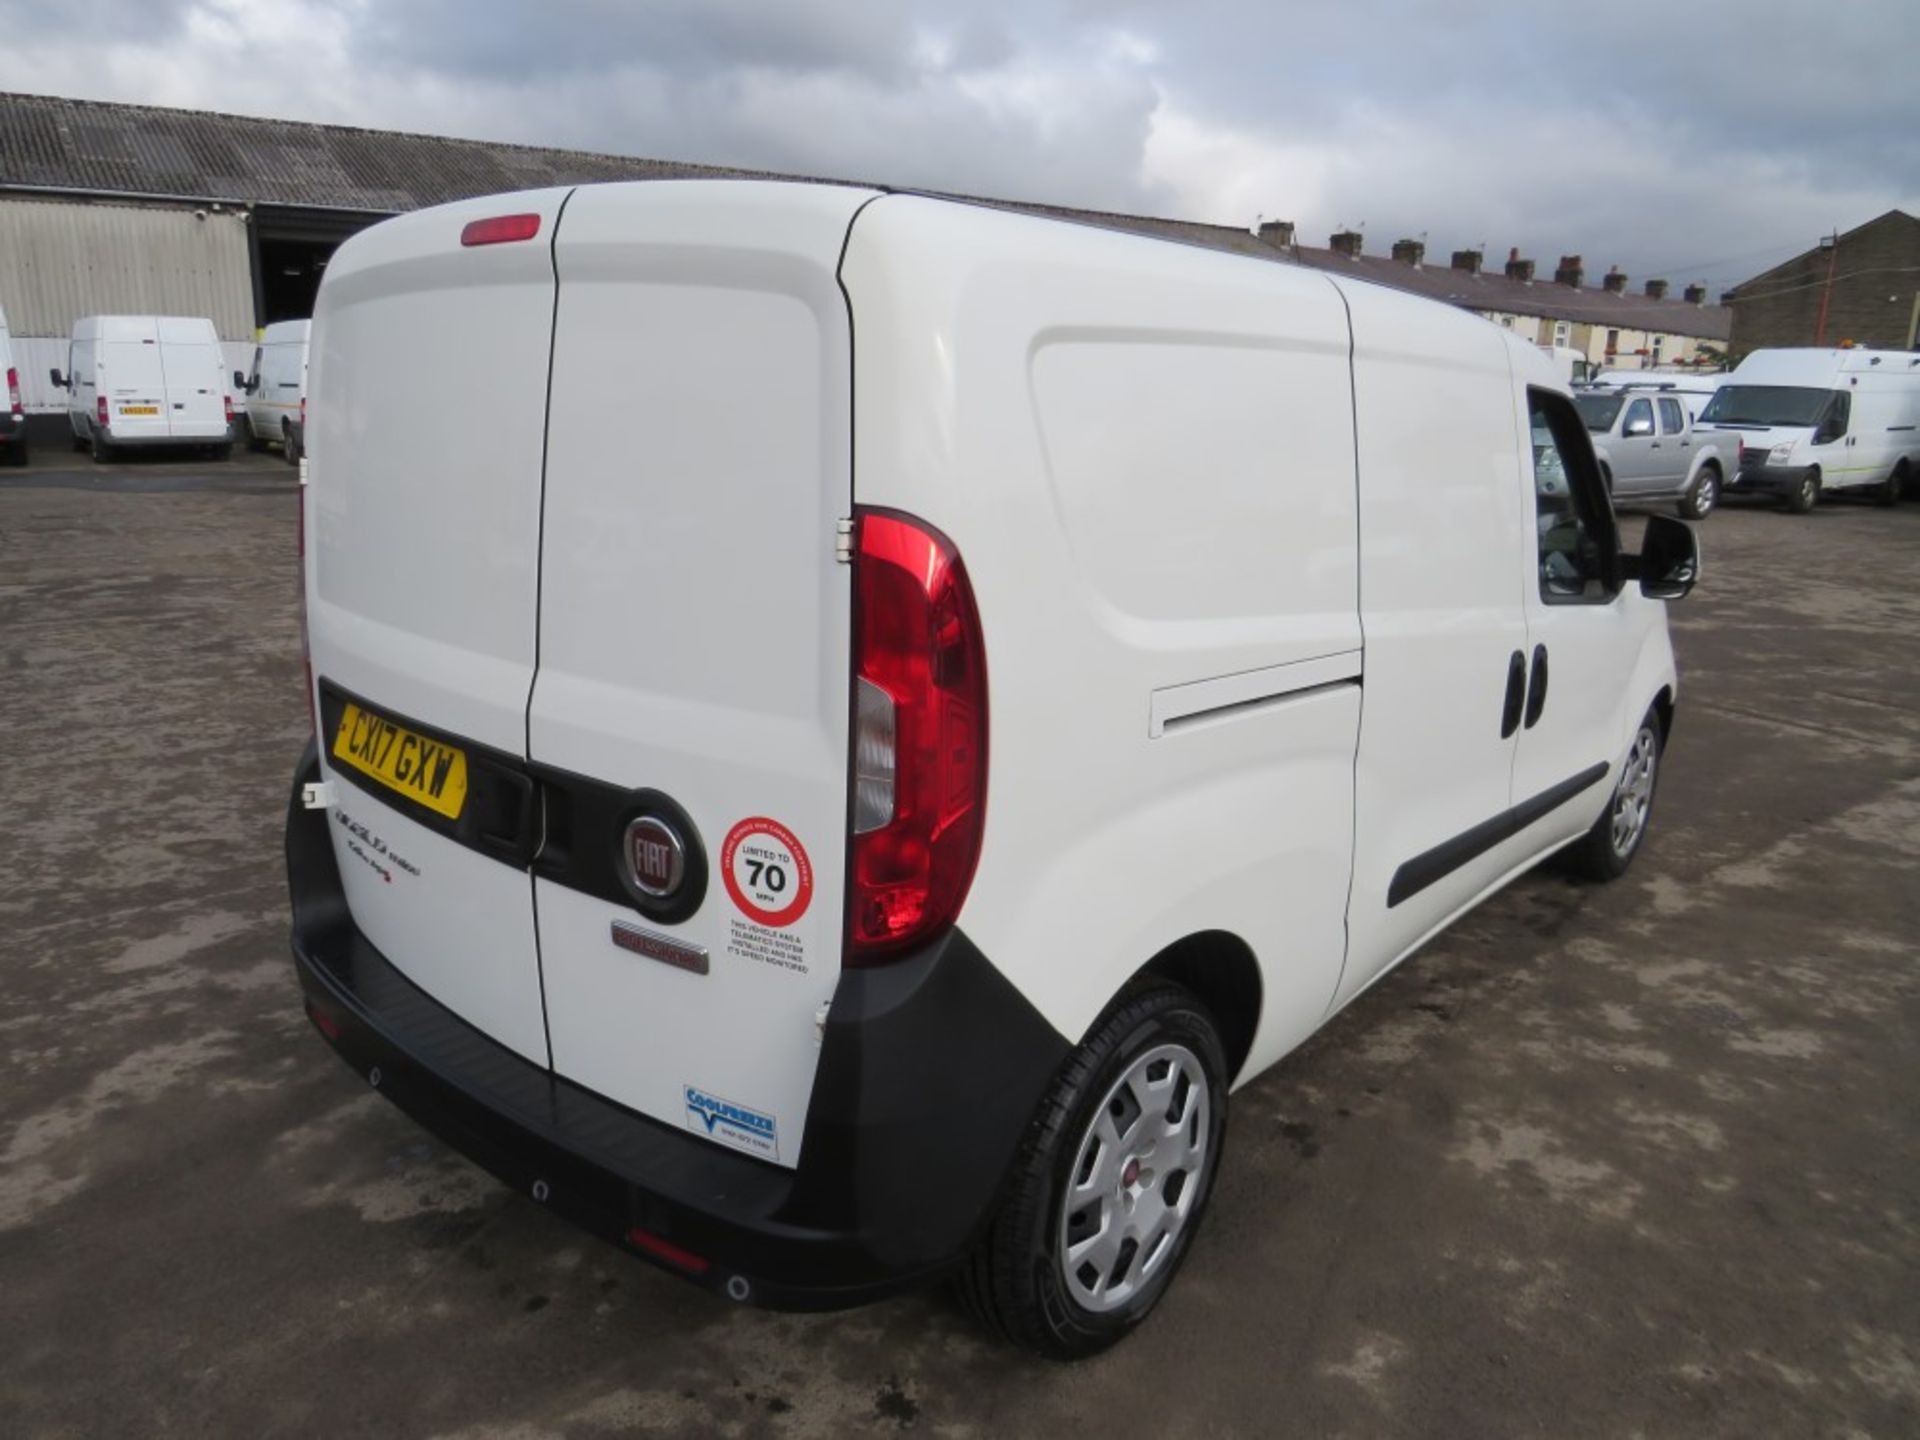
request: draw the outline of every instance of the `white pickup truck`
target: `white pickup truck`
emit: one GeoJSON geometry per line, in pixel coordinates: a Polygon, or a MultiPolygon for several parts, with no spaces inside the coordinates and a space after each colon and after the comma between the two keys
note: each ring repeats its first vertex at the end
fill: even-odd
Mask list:
{"type": "Polygon", "coordinates": [[[1722,454],[1726,439],[1709,439],[1705,432],[1696,432],[1687,397],[1661,385],[1629,384],[1620,386],[1584,388],[1575,395],[1575,403],[1591,435],[1597,455],[1617,505],[1638,505],[1673,501],[1682,519],[1703,520],[1714,508],[1729,470],[1737,464],[1737,440],[1732,453],[1722,454]]]}

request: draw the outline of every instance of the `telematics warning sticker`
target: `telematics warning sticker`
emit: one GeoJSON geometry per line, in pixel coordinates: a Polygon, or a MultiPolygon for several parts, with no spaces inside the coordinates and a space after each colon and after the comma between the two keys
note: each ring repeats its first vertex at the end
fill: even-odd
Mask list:
{"type": "Polygon", "coordinates": [[[776,929],[788,926],[804,916],[813,894],[813,874],[810,861],[798,837],[784,825],[765,817],[752,817],[736,823],[725,837],[719,865],[727,892],[741,912],[753,922],[776,929]]]}

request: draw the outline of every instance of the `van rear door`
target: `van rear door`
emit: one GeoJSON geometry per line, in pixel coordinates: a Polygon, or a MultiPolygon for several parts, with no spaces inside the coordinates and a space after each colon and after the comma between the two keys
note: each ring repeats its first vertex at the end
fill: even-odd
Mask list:
{"type": "Polygon", "coordinates": [[[377,948],[434,998],[524,1057],[548,1063],[528,867],[537,830],[525,762],[525,717],[534,666],[542,451],[554,300],[551,240],[565,190],[511,196],[506,208],[538,217],[534,235],[508,243],[463,245],[466,224],[502,214],[500,198],[443,207],[389,221],[349,239],[334,256],[318,300],[310,376],[316,401],[306,497],[310,654],[318,689],[320,753],[335,798],[334,846],[353,919],[377,948]]]}
{"type": "Polygon", "coordinates": [[[872,193],[848,188],[703,181],[583,188],[569,202],[555,246],[559,288],[543,526],[539,669],[529,716],[530,757],[548,792],[546,847],[536,865],[538,924],[555,1071],[640,1112],[782,1165],[795,1164],[819,1051],[819,1026],[839,973],[848,792],[850,570],[836,562],[836,521],[850,514],[850,323],[835,271],[853,215],[872,193]]]}
{"type": "Polygon", "coordinates": [[[163,378],[168,435],[176,439],[222,440],[228,431],[225,410],[228,377],[224,373],[224,359],[211,322],[203,319],[162,317],[155,320],[163,378]]]}
{"type": "Polygon", "coordinates": [[[98,387],[96,394],[106,400],[107,428],[113,440],[135,443],[168,438],[172,432],[167,417],[167,388],[156,323],[148,318],[115,318],[101,321],[99,343],[94,352],[98,387]]]}

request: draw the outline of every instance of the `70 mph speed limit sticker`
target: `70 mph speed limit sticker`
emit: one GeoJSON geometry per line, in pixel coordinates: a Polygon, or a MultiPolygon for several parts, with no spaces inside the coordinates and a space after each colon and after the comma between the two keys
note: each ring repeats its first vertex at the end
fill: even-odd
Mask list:
{"type": "Polygon", "coordinates": [[[786,826],[766,817],[751,817],[735,824],[724,839],[719,868],[729,896],[744,915],[762,925],[779,929],[795,922],[806,912],[813,894],[813,871],[801,841],[786,826]]]}

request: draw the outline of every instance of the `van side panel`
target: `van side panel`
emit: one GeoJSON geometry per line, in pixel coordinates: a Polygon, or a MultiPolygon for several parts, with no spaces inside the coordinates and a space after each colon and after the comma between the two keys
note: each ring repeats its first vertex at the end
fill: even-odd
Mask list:
{"type": "Polygon", "coordinates": [[[856,315],[855,499],[920,515],[956,542],[976,591],[986,648],[991,723],[983,856],[958,925],[1064,1036],[1078,1040],[1126,980],[1167,945],[1207,929],[1234,932],[1252,948],[1265,974],[1262,1019],[1247,1074],[1301,1040],[1322,1017],[1342,963],[1354,748],[1360,707],[1353,441],[1344,308],[1327,280],[1303,269],[898,195],[868,205],[854,225],[842,273],[856,315]]]}
{"type": "Polygon", "coordinates": [[[1519,864],[1529,846],[1517,837],[1453,866],[1443,849],[1509,807],[1515,741],[1501,732],[1510,663],[1527,648],[1522,578],[1534,536],[1525,519],[1532,514],[1515,428],[1515,394],[1504,333],[1475,316],[1344,278],[1339,283],[1351,309],[1360,476],[1361,610],[1366,637],[1366,691],[1355,792],[1356,834],[1349,958],[1338,996],[1343,1004],[1433,930],[1519,864]],[[1407,873],[1445,871],[1413,893],[1394,894],[1396,874],[1422,857],[1433,857],[1407,873]]]}
{"type": "MultiPolygon", "coordinates": [[[[852,215],[873,192],[826,186],[666,182],[578,190],[563,217],[556,253],[559,293],[545,504],[539,671],[529,719],[532,760],[620,791],[659,790],[686,812],[710,870],[703,904],[681,920],[653,921],[626,900],[540,878],[538,916],[555,1071],[633,1109],[789,1166],[797,1162],[820,1049],[820,1018],[840,976],[847,802],[851,572],[835,560],[836,523],[850,513],[851,333],[835,271],[852,215]],[[783,868],[775,878],[800,912],[748,908],[728,885],[728,838],[763,819],[781,827],[809,861],[806,877],[783,868]],[[620,948],[618,927],[635,927],[705,950],[705,973],[620,948]],[[766,1120],[764,1138],[699,1108],[690,1091],[766,1120]]],[[[551,848],[620,847],[618,832],[557,833],[550,825],[551,848]]],[[[734,851],[734,878],[751,881],[754,839],[734,851]]]]}
{"type": "MultiPolygon", "coordinates": [[[[386,222],[350,238],[334,256],[316,302],[312,370],[315,427],[306,489],[307,611],[314,676],[387,716],[520,758],[526,751],[525,713],[533,674],[541,466],[554,295],[550,241],[565,190],[510,196],[511,208],[542,215],[535,241],[467,248],[459,240],[465,222],[503,212],[500,197],[444,207],[386,222]]],[[[353,920],[373,944],[429,995],[519,1054],[548,1063],[529,874],[416,822],[332,757],[327,706],[322,705],[321,761],[337,795],[331,834],[353,920]]]]}

